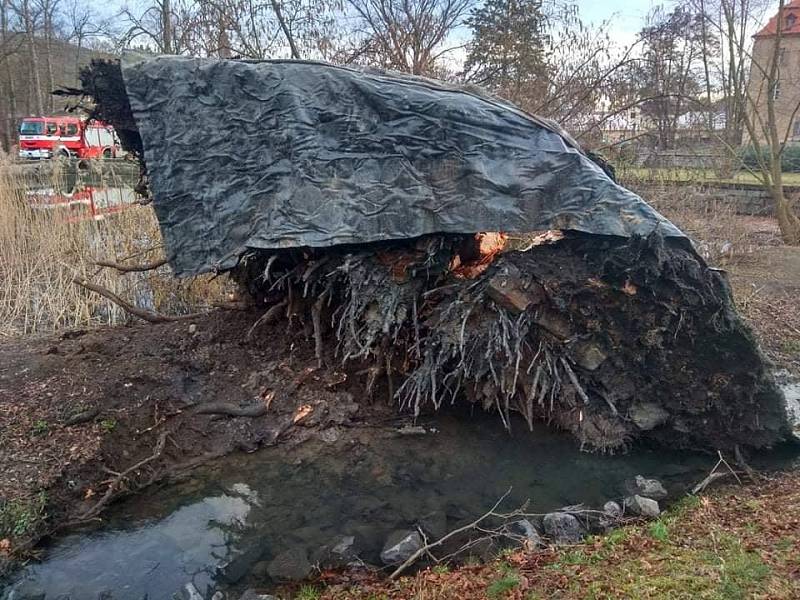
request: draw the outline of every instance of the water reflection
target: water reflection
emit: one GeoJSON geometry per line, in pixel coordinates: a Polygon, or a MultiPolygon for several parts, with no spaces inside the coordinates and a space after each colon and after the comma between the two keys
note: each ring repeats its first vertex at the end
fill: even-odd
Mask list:
{"type": "Polygon", "coordinates": [[[168,598],[167,590],[177,590],[189,580],[200,590],[212,584],[215,577],[213,565],[230,559],[237,539],[245,524],[245,520],[256,497],[243,483],[238,487],[247,491],[241,496],[220,495],[206,498],[178,508],[167,516],[150,523],[139,523],[132,529],[120,529],[86,535],[76,534],[63,538],[49,554],[46,562],[27,568],[22,581],[15,587],[14,597],[30,596],[45,592],[49,595],[66,594],[74,599],[95,598],[103,591],[111,591],[114,598],[168,598]]]}

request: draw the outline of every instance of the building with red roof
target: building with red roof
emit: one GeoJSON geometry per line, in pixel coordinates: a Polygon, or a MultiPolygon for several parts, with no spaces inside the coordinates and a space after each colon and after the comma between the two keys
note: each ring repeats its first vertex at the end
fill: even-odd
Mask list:
{"type": "MultiPolygon", "coordinates": [[[[770,100],[774,109],[779,140],[789,143],[800,143],[800,61],[800,0],[791,0],[781,9],[780,14],[776,13],[760,31],[754,35],[752,57],[748,89],[750,110],[757,111],[766,123],[770,100]],[[775,59],[778,63],[775,79],[771,78],[771,67],[775,59]]],[[[763,140],[763,134],[758,136],[763,140]]]]}

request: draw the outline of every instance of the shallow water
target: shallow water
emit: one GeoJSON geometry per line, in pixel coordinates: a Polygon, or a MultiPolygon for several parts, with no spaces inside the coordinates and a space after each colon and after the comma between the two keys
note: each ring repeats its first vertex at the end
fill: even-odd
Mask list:
{"type": "MultiPolygon", "coordinates": [[[[714,456],[638,449],[620,457],[580,453],[573,438],[538,427],[531,434],[517,421],[515,435],[508,435],[497,419],[444,416],[424,424],[438,431],[409,437],[375,429],[356,433],[354,440],[345,431],[337,443],[310,442],[292,450],[268,449],[251,454],[235,454],[192,474],[192,478],[167,488],[154,489],[113,507],[103,528],[61,537],[46,550],[42,562],[27,566],[2,598],[55,597],[135,599],[169,598],[188,581],[209,597],[212,590],[241,590],[248,586],[271,587],[265,566],[277,553],[299,547],[310,553],[341,535],[357,535],[362,547],[361,558],[374,564],[389,531],[414,526],[421,517],[433,515],[447,531],[486,512],[509,488],[513,489],[503,507],[510,510],[530,500],[529,512],[543,512],[579,502],[595,507],[624,494],[623,481],[638,474],[659,478],[674,497],[681,494],[703,477],[716,462],[714,456]]],[[[793,460],[786,452],[762,457],[759,466],[784,466],[793,460]]]]}

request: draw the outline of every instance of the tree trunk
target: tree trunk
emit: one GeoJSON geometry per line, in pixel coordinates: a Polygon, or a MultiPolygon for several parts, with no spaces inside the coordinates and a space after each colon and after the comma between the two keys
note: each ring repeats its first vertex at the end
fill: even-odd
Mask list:
{"type": "Polygon", "coordinates": [[[773,189],[772,195],[775,206],[776,215],[778,222],[783,242],[788,245],[800,245],[800,218],[794,211],[785,196],[782,185],[773,189]]]}
{"type": "Polygon", "coordinates": [[[162,52],[166,54],[172,54],[173,52],[172,34],[171,13],[170,0],[162,0],[161,4],[162,36],[162,52]]]}
{"type": "Polygon", "coordinates": [[[702,56],[706,93],[707,128],[710,132],[714,130],[714,117],[712,109],[712,82],[710,77],[710,73],[708,57],[708,35],[705,16],[706,12],[704,0],[700,0],[701,22],[702,50],[702,56]]]}
{"type": "MultiPolygon", "coordinates": [[[[3,91],[7,100],[3,116],[5,121],[3,129],[3,150],[9,151],[14,142],[14,128],[17,111],[16,108],[16,96],[13,76],[11,72],[10,57],[4,53],[2,57],[2,69],[6,79],[6,84],[3,91]]],[[[2,0],[2,4],[0,7],[0,41],[5,49],[8,38],[8,0],[2,0]]]]}
{"type": "Polygon", "coordinates": [[[15,126],[18,113],[17,109],[16,94],[14,80],[12,75],[9,61],[6,58],[6,65],[8,98],[7,127],[7,136],[5,149],[9,151],[16,141],[15,134],[15,126]]]}
{"type": "Polygon", "coordinates": [[[76,46],[75,69],[75,83],[76,87],[80,87],[80,62],[81,58],[82,46],[83,35],[79,33],[77,40],[76,46]]]}
{"type": "Polygon", "coordinates": [[[41,92],[42,87],[39,69],[33,20],[31,15],[29,3],[25,0],[23,3],[23,15],[31,63],[30,67],[32,78],[31,92],[34,103],[34,107],[38,116],[43,116],[44,112],[41,92]]]}
{"type": "Polygon", "coordinates": [[[301,57],[300,53],[296,45],[292,34],[283,16],[278,0],[271,0],[271,4],[282,31],[284,34],[290,47],[291,53],[293,59],[300,59],[301,57]]]}
{"type": "Polygon", "coordinates": [[[51,114],[55,108],[55,97],[51,94],[55,88],[54,73],[52,59],[52,43],[53,33],[52,12],[53,8],[46,4],[44,14],[45,19],[44,24],[45,43],[47,78],[47,108],[51,114]]]}

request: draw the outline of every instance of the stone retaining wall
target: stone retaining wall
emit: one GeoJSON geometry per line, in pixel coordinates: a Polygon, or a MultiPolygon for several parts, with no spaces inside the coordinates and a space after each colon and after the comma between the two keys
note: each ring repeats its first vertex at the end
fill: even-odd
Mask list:
{"type": "MultiPolygon", "coordinates": [[[[683,182],[660,182],[636,181],[622,183],[640,195],[646,200],[650,199],[654,200],[667,194],[678,195],[686,205],[705,211],[713,211],[716,207],[733,208],[737,214],[765,216],[774,216],[774,211],[769,193],[760,186],[756,185],[717,183],[683,182]]],[[[800,186],[785,186],[785,193],[797,206],[800,196],[800,186]]]]}

